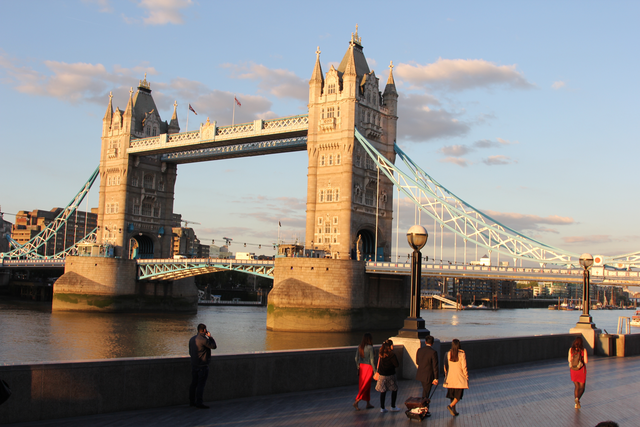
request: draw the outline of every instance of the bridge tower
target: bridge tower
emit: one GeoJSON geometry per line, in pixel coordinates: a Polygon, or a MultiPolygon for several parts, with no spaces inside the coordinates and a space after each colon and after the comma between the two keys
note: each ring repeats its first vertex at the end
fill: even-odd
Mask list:
{"type": "Polygon", "coordinates": [[[337,69],[332,66],[324,78],[321,67],[319,49],[310,82],[309,101],[309,125],[307,141],[308,161],[308,173],[306,238],[307,248],[322,250],[336,259],[357,259],[359,251],[363,260],[389,260],[392,240],[392,215],[393,185],[382,173],[378,173],[375,164],[354,137],[354,127],[367,137],[388,160],[395,162],[394,142],[396,138],[397,118],[397,94],[391,68],[384,94],[379,91],[379,80],[374,71],[370,71],[357,30],[351,37],[348,48],[337,69]]]}
{"type": "Polygon", "coordinates": [[[316,332],[385,329],[400,327],[408,312],[409,300],[409,279],[402,276],[365,274],[364,259],[389,260],[392,237],[392,211],[393,185],[377,168],[355,138],[355,127],[368,138],[388,160],[395,161],[394,143],[396,136],[398,98],[391,69],[384,92],[380,93],[378,76],[370,70],[363,52],[362,42],[357,30],[351,37],[347,51],[337,69],[333,65],[324,76],[320,63],[320,50],[316,50],[316,61],[310,81],[307,147],[308,155],[308,178],[306,232],[306,249],[322,251],[331,257],[275,258],[274,287],[268,298],[267,329],[283,331],[312,331],[316,332]]]}
{"type": "Polygon", "coordinates": [[[175,103],[171,122],[161,120],[145,75],[135,93],[131,89],[125,110],[113,109],[111,94],[103,121],[100,169],[100,185],[98,215],[98,243],[109,244],[115,250],[112,257],[67,257],[64,274],[54,283],[53,310],[82,311],[197,311],[197,292],[192,278],[166,282],[136,281],[136,258],[167,258],[171,255],[174,189],[178,165],[160,161],[161,155],[140,156],[129,154],[128,149],[132,140],[180,132],[175,103]]]}
{"type": "Polygon", "coordinates": [[[115,256],[125,259],[138,258],[166,258],[170,256],[174,192],[177,168],[176,164],[161,162],[160,155],[150,156],[128,155],[127,150],[130,140],[166,134],[178,133],[180,131],[175,104],[171,122],[162,121],[152,96],[150,86],[145,76],[134,95],[132,89],[124,113],[118,109],[114,112],[111,97],[103,121],[100,173],[100,193],[98,217],[99,231],[98,236],[99,242],[111,244],[115,250],[115,256]]]}

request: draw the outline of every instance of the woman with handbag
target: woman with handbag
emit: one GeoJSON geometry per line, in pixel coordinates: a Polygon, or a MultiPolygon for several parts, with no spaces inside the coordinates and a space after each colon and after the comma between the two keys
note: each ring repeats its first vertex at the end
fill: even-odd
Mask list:
{"type": "Polygon", "coordinates": [[[461,348],[459,339],[454,339],[451,344],[451,350],[446,353],[444,366],[445,380],[443,387],[447,388],[447,397],[451,402],[447,408],[453,417],[459,415],[455,408],[456,404],[462,399],[464,393],[464,389],[468,389],[468,372],[465,352],[461,348]]]}
{"type": "Polygon", "coordinates": [[[372,337],[370,333],[365,333],[361,342],[356,352],[355,361],[358,369],[359,385],[359,392],[353,405],[356,410],[359,410],[358,403],[363,400],[367,402],[366,409],[370,409],[374,407],[370,402],[371,381],[374,374],[377,370],[374,366],[374,351],[372,343],[372,337]]]}
{"type": "Polygon", "coordinates": [[[391,397],[391,406],[390,410],[397,413],[400,409],[396,407],[396,401],[398,389],[395,369],[399,366],[398,360],[393,350],[393,342],[390,340],[386,340],[382,345],[379,353],[378,366],[378,371],[377,378],[374,374],[374,380],[377,380],[376,391],[380,392],[380,402],[381,408],[380,412],[384,413],[388,412],[385,406],[386,393],[389,389],[392,392],[391,397]]]}
{"type": "Polygon", "coordinates": [[[571,380],[574,384],[574,391],[575,403],[574,407],[577,409],[581,408],[580,399],[585,391],[586,381],[586,365],[588,361],[588,355],[586,349],[584,348],[582,336],[577,336],[574,341],[571,348],[569,349],[568,358],[570,369],[571,380]]]}

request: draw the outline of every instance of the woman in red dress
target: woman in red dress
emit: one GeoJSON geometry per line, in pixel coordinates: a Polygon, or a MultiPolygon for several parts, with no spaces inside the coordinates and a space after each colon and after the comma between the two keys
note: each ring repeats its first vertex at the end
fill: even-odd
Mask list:
{"type": "Polygon", "coordinates": [[[574,384],[575,408],[578,409],[581,407],[580,400],[585,390],[586,380],[586,365],[588,361],[588,355],[586,350],[583,345],[583,338],[580,336],[576,337],[568,354],[568,358],[570,369],[571,380],[574,384]]]}
{"type": "Polygon", "coordinates": [[[361,342],[356,352],[355,361],[358,368],[359,382],[359,392],[353,404],[356,410],[359,410],[358,403],[362,400],[367,401],[366,409],[370,409],[374,407],[370,402],[371,383],[376,367],[374,363],[374,351],[372,343],[372,337],[370,333],[365,333],[361,342]]]}

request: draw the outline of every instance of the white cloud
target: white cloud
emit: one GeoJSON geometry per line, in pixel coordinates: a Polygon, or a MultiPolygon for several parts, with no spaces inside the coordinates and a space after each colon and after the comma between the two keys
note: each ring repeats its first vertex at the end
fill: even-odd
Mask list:
{"type": "Polygon", "coordinates": [[[140,0],[138,6],[141,8],[146,9],[148,15],[143,18],[143,22],[148,25],[183,24],[184,20],[182,15],[181,10],[189,7],[193,4],[192,0],[140,0]]]}
{"type": "Polygon", "coordinates": [[[555,226],[561,226],[572,225],[575,223],[572,217],[563,217],[556,215],[551,215],[546,217],[542,217],[535,215],[512,213],[506,213],[488,210],[483,211],[483,212],[497,221],[515,230],[519,231],[530,230],[538,232],[546,232],[559,233],[556,229],[547,227],[550,225],[555,226]]]}
{"type": "MultiPolygon", "coordinates": [[[[171,111],[174,100],[192,104],[200,116],[209,117],[222,125],[231,124],[234,94],[225,91],[213,90],[202,83],[178,77],[168,83],[154,81],[149,77],[158,74],[155,69],[147,64],[141,64],[131,68],[115,65],[111,71],[101,64],[75,63],[71,64],[57,61],[44,61],[48,73],[42,73],[28,67],[19,65],[17,61],[10,59],[0,49],[0,71],[5,75],[2,82],[11,86],[17,91],[31,95],[55,98],[70,103],[94,103],[106,107],[109,91],[114,93],[114,106],[120,106],[123,110],[129,97],[129,87],[136,87],[140,79],[146,73],[152,89],[154,100],[160,110],[171,111]]],[[[263,96],[243,94],[236,94],[242,103],[242,107],[237,107],[235,113],[235,123],[249,122],[257,119],[270,119],[277,115],[271,111],[272,102],[263,96]]],[[[179,118],[186,109],[186,106],[179,106],[179,118]]]]}
{"type": "Polygon", "coordinates": [[[452,137],[465,135],[469,131],[470,127],[467,123],[458,119],[461,113],[452,113],[442,108],[433,109],[428,106],[439,106],[440,102],[435,97],[425,94],[401,94],[401,100],[398,107],[400,112],[398,114],[401,119],[398,123],[398,135],[399,139],[404,139],[416,142],[421,142],[444,137],[452,137]]]}
{"type": "Polygon", "coordinates": [[[308,100],[309,92],[308,80],[302,79],[289,70],[281,69],[271,69],[261,64],[250,63],[241,65],[229,64],[224,64],[223,67],[230,69],[232,78],[252,80],[258,82],[258,87],[262,90],[271,94],[279,98],[291,98],[306,101],[308,100]]]}
{"type": "Polygon", "coordinates": [[[515,89],[528,89],[536,87],[526,79],[522,73],[516,69],[516,65],[504,65],[500,66],[484,60],[444,59],[440,58],[434,63],[425,65],[415,64],[398,64],[395,72],[398,77],[417,87],[427,86],[437,88],[443,88],[452,91],[459,91],[478,88],[496,86],[503,86],[515,89]]]}
{"type": "Polygon", "coordinates": [[[451,163],[462,167],[466,167],[470,164],[466,159],[459,157],[448,157],[441,159],[440,162],[447,163],[451,163]]]}
{"type": "Polygon", "coordinates": [[[513,163],[517,163],[516,161],[506,156],[502,155],[493,155],[495,156],[490,156],[482,161],[484,163],[490,166],[497,165],[504,165],[513,163]]]}
{"type": "Polygon", "coordinates": [[[464,145],[455,145],[451,146],[445,146],[440,149],[440,152],[447,156],[460,157],[465,155],[472,151],[468,146],[464,145]]]}
{"type": "Polygon", "coordinates": [[[607,235],[591,235],[587,236],[567,236],[562,238],[563,242],[569,244],[595,244],[608,243],[614,241],[611,236],[607,235]]]}
{"type": "Polygon", "coordinates": [[[109,13],[113,12],[113,9],[109,1],[110,0],[82,0],[83,3],[95,4],[99,6],[99,11],[102,13],[109,13]]]}
{"type": "Polygon", "coordinates": [[[566,83],[562,81],[557,81],[552,84],[552,88],[557,90],[562,88],[565,87],[566,83]]]}

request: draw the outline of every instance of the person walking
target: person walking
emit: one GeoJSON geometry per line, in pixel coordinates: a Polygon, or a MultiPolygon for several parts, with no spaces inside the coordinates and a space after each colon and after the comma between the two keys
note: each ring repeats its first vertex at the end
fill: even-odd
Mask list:
{"type": "Polygon", "coordinates": [[[581,408],[580,399],[584,393],[586,384],[586,365],[588,361],[588,355],[586,349],[584,348],[582,335],[575,338],[575,339],[568,353],[568,359],[570,367],[570,372],[571,380],[574,384],[574,398],[575,403],[574,407],[577,409],[581,408]]]}
{"type": "MultiPolygon", "coordinates": [[[[438,384],[439,373],[438,354],[432,347],[434,341],[434,337],[429,335],[425,339],[426,346],[419,348],[416,354],[416,363],[418,367],[417,370],[416,379],[422,383],[423,391],[422,398],[429,398],[432,386],[438,384]]],[[[426,412],[426,416],[431,416],[430,412],[426,412]]]]}
{"type": "Polygon", "coordinates": [[[391,397],[391,406],[390,410],[393,412],[397,412],[401,410],[396,407],[396,400],[398,391],[396,373],[396,368],[400,365],[397,357],[393,351],[393,342],[390,340],[386,340],[382,345],[379,353],[378,370],[379,375],[375,389],[380,393],[380,401],[381,413],[389,412],[385,408],[386,392],[390,390],[392,392],[391,397]]]}
{"type": "Polygon", "coordinates": [[[453,339],[451,345],[451,350],[446,353],[444,370],[445,374],[445,380],[443,387],[448,388],[446,397],[452,402],[447,407],[452,416],[459,415],[455,408],[456,404],[463,398],[464,389],[469,389],[468,382],[468,374],[466,357],[465,352],[461,349],[461,345],[459,339],[453,339]]]}
{"type": "Polygon", "coordinates": [[[370,409],[374,407],[370,402],[371,382],[374,374],[377,370],[374,364],[374,351],[372,343],[372,337],[370,333],[365,333],[355,355],[355,361],[358,369],[359,385],[359,391],[357,396],[353,405],[356,410],[359,410],[358,403],[363,400],[367,402],[366,409],[370,409]]]}
{"type": "Polygon", "coordinates": [[[189,353],[191,361],[191,366],[192,380],[189,389],[189,396],[190,406],[194,406],[201,409],[209,409],[209,406],[203,404],[203,397],[204,389],[209,373],[209,365],[211,357],[211,349],[215,350],[217,347],[216,343],[204,324],[199,324],[197,328],[197,334],[190,339],[189,344],[189,353]]]}

